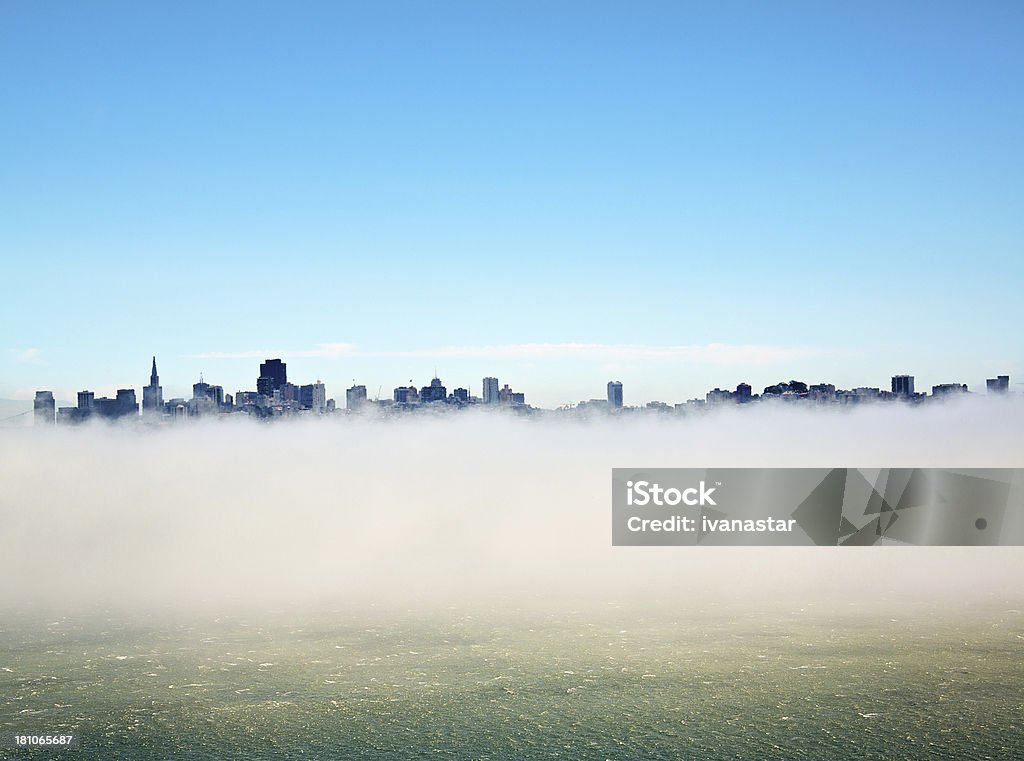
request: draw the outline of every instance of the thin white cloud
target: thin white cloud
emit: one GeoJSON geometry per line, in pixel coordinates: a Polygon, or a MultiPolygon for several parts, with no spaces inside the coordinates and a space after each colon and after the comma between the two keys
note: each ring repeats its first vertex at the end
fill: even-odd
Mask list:
{"type": "Polygon", "coordinates": [[[41,360],[41,350],[38,348],[27,348],[25,349],[11,349],[9,352],[13,361],[20,364],[38,364],[41,360]]]}
{"type": "Polygon", "coordinates": [[[348,343],[324,343],[311,349],[295,350],[268,349],[231,352],[206,352],[189,356],[194,359],[264,359],[274,357],[315,357],[332,358],[354,356],[359,356],[354,344],[348,343]]]}
{"type": "Polygon", "coordinates": [[[276,357],[319,357],[330,358],[353,357],[489,359],[532,361],[567,359],[596,362],[636,361],[693,362],[720,365],[761,366],[832,353],[830,349],[765,345],[735,345],[714,343],[702,345],[664,345],[573,343],[532,343],[485,345],[448,346],[426,349],[391,351],[361,351],[352,343],[330,343],[303,350],[268,350],[233,352],[208,352],[192,356],[198,359],[246,359],[276,357]]]}

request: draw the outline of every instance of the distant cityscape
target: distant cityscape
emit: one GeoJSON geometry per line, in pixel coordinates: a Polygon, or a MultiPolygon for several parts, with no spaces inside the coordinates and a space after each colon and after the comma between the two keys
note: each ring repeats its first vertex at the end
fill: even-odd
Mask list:
{"type": "MultiPolygon", "coordinates": [[[[148,384],[142,388],[141,419],[148,421],[170,421],[225,415],[246,415],[259,418],[360,413],[372,409],[396,413],[428,409],[434,411],[479,406],[508,409],[527,414],[540,411],[526,403],[525,395],[494,377],[482,378],[481,396],[473,396],[467,388],[448,389],[437,376],[419,389],[412,383],[394,388],[390,398],[369,398],[366,385],[353,385],[345,391],[345,408],[339,408],[320,380],[299,386],[288,380],[286,363],[277,357],[261,362],[254,390],[239,390],[233,395],[224,393],[223,386],[206,382],[202,376],[193,386],[191,398],[164,399],[154,355],[148,384]]],[[[649,402],[641,407],[626,406],[622,381],[608,381],[606,396],[556,408],[555,412],[571,413],[686,412],[726,405],[742,405],[768,401],[824,405],[847,405],[900,402],[918,404],[971,393],[966,384],[949,383],[932,386],[930,394],[916,391],[914,375],[893,375],[889,389],[862,387],[845,390],[828,383],[808,384],[794,379],[765,387],[760,394],[755,394],[749,383],[739,383],[734,390],[712,389],[701,399],[691,399],[683,403],[649,402]]],[[[90,390],[78,391],[76,406],[58,408],[52,391],[40,390],[35,393],[33,412],[35,425],[73,425],[93,419],[112,420],[140,418],[140,408],[134,388],[118,389],[114,398],[98,397],[90,390]]],[[[999,375],[985,381],[988,394],[1009,394],[1009,375],[999,375]]]]}

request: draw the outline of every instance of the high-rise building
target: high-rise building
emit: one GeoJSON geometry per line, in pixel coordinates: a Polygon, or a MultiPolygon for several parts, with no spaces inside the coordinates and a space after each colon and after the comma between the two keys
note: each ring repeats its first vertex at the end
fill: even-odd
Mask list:
{"type": "Polygon", "coordinates": [[[622,408],[623,404],[623,400],[622,383],[619,381],[609,381],[607,385],[607,401],[609,408],[622,408]]]}
{"type": "Polygon", "coordinates": [[[910,397],[914,396],[914,376],[908,375],[894,375],[891,380],[891,392],[897,396],[910,397]]]}
{"type": "Polygon", "coordinates": [[[346,390],[346,405],[347,409],[352,410],[359,408],[367,402],[367,391],[365,385],[354,385],[346,390]]]}
{"type": "Polygon", "coordinates": [[[482,400],[484,404],[497,404],[499,401],[499,382],[497,378],[493,377],[485,377],[483,380],[483,387],[482,400]]]}
{"type": "Polygon", "coordinates": [[[155,356],[153,356],[150,382],[148,386],[143,387],[143,416],[157,416],[163,414],[163,405],[162,388],[159,383],[159,378],[156,365],[155,356]]]}
{"type": "Polygon", "coordinates": [[[411,385],[407,387],[396,387],[393,392],[393,401],[397,404],[417,404],[419,401],[419,394],[415,386],[411,385]]]}
{"type": "Polygon", "coordinates": [[[303,385],[299,387],[298,398],[300,408],[305,409],[312,410],[318,413],[324,412],[326,408],[326,393],[325,386],[318,378],[316,383],[303,385]]]}
{"type": "Polygon", "coordinates": [[[257,380],[257,391],[262,394],[272,397],[274,391],[280,389],[287,381],[286,363],[284,363],[279,359],[268,359],[260,365],[260,374],[257,380]]]}
{"type": "Polygon", "coordinates": [[[34,401],[33,409],[34,425],[54,425],[56,422],[56,414],[55,401],[51,391],[36,391],[34,401]]]}
{"type": "Polygon", "coordinates": [[[116,416],[119,417],[125,416],[138,415],[139,409],[134,389],[118,389],[116,393],[116,416]]]}
{"type": "Polygon", "coordinates": [[[86,390],[78,392],[77,397],[77,408],[87,415],[93,411],[95,398],[94,392],[86,390]]]}
{"type": "Polygon", "coordinates": [[[751,401],[752,395],[752,388],[749,383],[742,382],[737,385],[736,389],[733,395],[736,402],[739,403],[746,403],[751,401]]]}
{"type": "Polygon", "coordinates": [[[423,403],[438,402],[444,402],[447,398],[447,390],[439,378],[436,377],[431,380],[431,384],[420,389],[420,401],[423,403]]]}
{"type": "Polygon", "coordinates": [[[1007,393],[1009,389],[1009,375],[1000,375],[995,378],[987,379],[986,384],[987,391],[990,393],[1007,393]]]}
{"type": "Polygon", "coordinates": [[[499,391],[499,401],[501,404],[516,405],[525,405],[525,395],[521,392],[514,392],[507,383],[499,391]]]}

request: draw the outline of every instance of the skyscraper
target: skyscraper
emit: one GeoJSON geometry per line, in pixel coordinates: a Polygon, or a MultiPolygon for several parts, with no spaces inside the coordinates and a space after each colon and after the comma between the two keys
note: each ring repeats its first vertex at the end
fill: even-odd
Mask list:
{"type": "Polygon", "coordinates": [[[260,374],[257,380],[257,391],[268,396],[272,396],[274,391],[280,389],[287,381],[286,363],[284,363],[279,359],[268,359],[260,365],[260,374]]]}
{"type": "Polygon", "coordinates": [[[346,390],[346,407],[350,410],[356,409],[366,403],[367,399],[367,391],[365,385],[354,385],[346,390]]]}
{"type": "Polygon", "coordinates": [[[54,425],[56,421],[56,417],[55,400],[51,391],[36,391],[34,402],[34,425],[54,425]]]}
{"type": "Polygon", "coordinates": [[[163,407],[162,388],[159,384],[159,378],[156,365],[155,356],[153,356],[150,382],[148,386],[143,387],[143,415],[148,417],[161,415],[163,412],[163,407]]]}
{"type": "Polygon", "coordinates": [[[497,404],[499,401],[499,383],[497,378],[493,377],[485,377],[483,380],[483,388],[482,399],[484,404],[497,404]]]}
{"type": "Polygon", "coordinates": [[[1001,375],[994,378],[986,379],[986,388],[989,393],[1007,393],[1009,389],[1009,375],[1001,375]]]}
{"type": "Polygon", "coordinates": [[[621,381],[609,381],[607,385],[607,400],[609,408],[622,408],[623,404],[623,398],[622,385],[621,381]]]}
{"type": "Polygon", "coordinates": [[[420,388],[420,401],[423,403],[438,402],[442,402],[446,401],[447,395],[447,390],[439,378],[436,377],[431,380],[431,385],[420,388]]]}
{"type": "Polygon", "coordinates": [[[894,375],[891,381],[891,389],[892,393],[899,396],[908,397],[914,396],[914,376],[906,375],[894,375]]]}

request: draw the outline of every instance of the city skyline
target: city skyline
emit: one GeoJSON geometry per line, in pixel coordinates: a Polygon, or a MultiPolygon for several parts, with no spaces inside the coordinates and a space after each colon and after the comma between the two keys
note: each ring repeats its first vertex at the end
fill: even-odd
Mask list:
{"type": "Polygon", "coordinates": [[[28,399],[43,384],[74,393],[83,377],[101,389],[133,376],[138,346],[162,356],[168,378],[220,377],[226,386],[244,387],[247,358],[278,355],[339,387],[358,377],[372,388],[439,368],[450,378],[509,377],[547,407],[572,402],[592,379],[623,378],[640,400],[695,395],[712,386],[817,375],[847,386],[909,370],[931,383],[983,383],[981,368],[1022,376],[1024,225],[1020,218],[1023,141],[1024,15],[1017,4],[994,2],[970,9],[954,4],[740,6],[575,4],[502,7],[457,2],[436,8],[409,3],[390,10],[315,1],[290,14],[233,3],[156,8],[116,2],[99,9],[12,6],[0,11],[0,88],[6,104],[0,139],[13,148],[0,171],[2,276],[0,398],[28,399]]]}
{"type": "MultiPolygon", "coordinates": [[[[418,389],[414,383],[394,387],[390,398],[379,393],[371,397],[365,384],[354,384],[345,390],[344,407],[329,395],[322,379],[306,384],[288,379],[287,364],[279,358],[266,358],[260,365],[254,388],[237,390],[234,394],[226,392],[223,385],[208,382],[201,376],[192,386],[192,395],[165,399],[154,354],[148,384],[142,388],[141,405],[133,386],[118,388],[114,397],[98,396],[94,390],[77,391],[77,404],[60,405],[52,390],[37,390],[33,398],[34,423],[75,424],[94,418],[117,419],[125,418],[174,419],[233,413],[244,413],[263,418],[304,413],[327,414],[342,410],[351,412],[372,408],[396,410],[425,409],[436,403],[458,406],[511,407],[526,411],[545,409],[527,403],[525,393],[500,382],[495,376],[482,377],[479,396],[466,387],[447,388],[436,372],[428,385],[418,389]]],[[[811,384],[796,379],[770,384],[758,395],[750,384],[742,381],[732,390],[716,387],[699,396],[682,402],[657,400],[636,404],[625,404],[624,385],[620,380],[607,381],[605,398],[582,399],[578,403],[559,406],[557,410],[602,410],[614,413],[625,410],[682,411],[728,404],[745,404],[769,399],[844,405],[896,401],[915,402],[944,399],[971,393],[966,382],[934,384],[929,395],[911,374],[892,375],[890,388],[859,386],[845,389],[826,382],[811,384]]],[[[1010,394],[1010,376],[1002,374],[986,379],[985,389],[988,394],[1005,395],[1010,394]]],[[[20,417],[28,411],[1,418],[0,422],[20,417]]]]}

